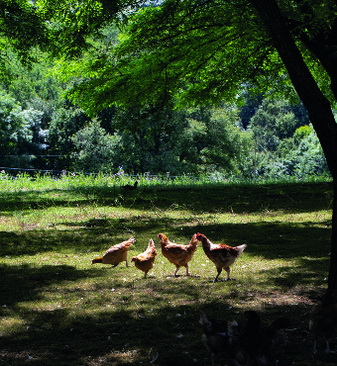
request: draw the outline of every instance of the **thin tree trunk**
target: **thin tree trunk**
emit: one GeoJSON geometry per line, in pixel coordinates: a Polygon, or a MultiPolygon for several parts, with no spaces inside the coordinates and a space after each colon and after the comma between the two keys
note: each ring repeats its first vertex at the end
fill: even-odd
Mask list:
{"type": "Polygon", "coordinates": [[[336,247],[337,239],[337,182],[335,178],[333,183],[334,189],[333,205],[332,224],[332,231],[331,242],[332,242],[330,262],[328,282],[328,288],[326,292],[326,299],[337,302],[337,245],[336,247]]]}
{"type": "Polygon", "coordinates": [[[251,0],[251,2],[256,9],[267,30],[270,34],[276,48],[286,68],[294,86],[298,94],[308,111],[309,117],[320,141],[323,150],[331,173],[333,178],[333,185],[334,193],[332,223],[331,252],[328,286],[326,294],[328,298],[334,298],[337,302],[337,125],[332,112],[330,103],[321,91],[305,63],[301,54],[297,46],[288,29],[283,16],[275,0],[251,0]]]}

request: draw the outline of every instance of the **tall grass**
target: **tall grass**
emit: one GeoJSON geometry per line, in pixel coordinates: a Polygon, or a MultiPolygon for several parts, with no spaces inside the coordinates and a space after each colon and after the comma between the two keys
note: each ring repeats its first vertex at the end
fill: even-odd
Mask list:
{"type": "Polygon", "coordinates": [[[10,191],[8,192],[18,191],[56,189],[72,189],[75,187],[115,187],[119,187],[134,181],[138,181],[141,186],[148,187],[164,186],[166,187],[175,186],[235,185],[281,184],[292,183],[306,183],[327,182],[331,182],[331,177],[326,175],[320,176],[314,175],[303,178],[299,178],[295,176],[285,176],[277,178],[269,178],[257,177],[253,179],[247,179],[233,176],[227,177],[221,174],[193,176],[189,175],[176,176],[140,174],[136,175],[116,174],[111,175],[105,174],[95,174],[67,173],[56,176],[48,174],[40,174],[38,173],[33,175],[24,173],[13,176],[3,171],[0,174],[0,191],[10,191]]]}

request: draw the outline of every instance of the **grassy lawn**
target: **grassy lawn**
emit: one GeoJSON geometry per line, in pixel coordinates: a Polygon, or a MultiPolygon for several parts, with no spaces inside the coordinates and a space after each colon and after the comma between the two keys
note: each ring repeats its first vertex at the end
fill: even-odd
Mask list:
{"type": "Polygon", "coordinates": [[[315,360],[311,357],[312,339],[308,331],[308,314],[326,288],[328,267],[332,194],[330,183],[277,184],[263,185],[202,185],[188,186],[140,185],[137,191],[122,195],[117,184],[96,184],[89,181],[78,184],[59,185],[55,182],[32,182],[28,179],[22,183],[4,180],[0,183],[0,318],[0,365],[174,365],[210,365],[210,356],[200,341],[201,331],[198,322],[202,310],[214,317],[241,320],[244,310],[256,309],[266,321],[285,315],[292,319],[292,330],[288,332],[289,341],[281,352],[283,365],[335,365],[337,358],[322,356],[315,360]],[[177,242],[187,243],[195,232],[205,233],[213,242],[224,242],[230,245],[248,244],[247,249],[231,268],[234,281],[211,283],[217,271],[199,247],[190,265],[191,277],[185,277],[183,267],[178,278],[171,277],[175,268],[159,253],[147,279],[131,263],[127,269],[124,263],[115,268],[99,264],[91,265],[91,259],[101,254],[109,247],[134,235],[137,241],[130,251],[129,257],[142,252],[151,237],[158,243],[157,235],[161,231],[177,242]]]}

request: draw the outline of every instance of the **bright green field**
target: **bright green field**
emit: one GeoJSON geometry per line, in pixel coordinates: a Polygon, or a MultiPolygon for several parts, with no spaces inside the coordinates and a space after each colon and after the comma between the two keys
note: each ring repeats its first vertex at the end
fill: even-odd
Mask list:
{"type": "Polygon", "coordinates": [[[13,181],[4,177],[0,182],[0,319],[0,365],[89,365],[210,365],[209,354],[200,341],[201,331],[198,323],[200,312],[204,311],[214,317],[242,319],[242,313],[249,309],[258,310],[265,321],[286,315],[293,319],[292,330],[288,332],[289,342],[279,353],[285,365],[333,365],[336,360],[324,357],[314,361],[311,356],[312,338],[308,331],[308,314],[326,288],[328,267],[332,193],[330,182],[319,183],[254,185],[216,184],[171,186],[142,184],[137,191],[122,195],[117,182],[88,179],[63,181],[22,178],[13,181]],[[129,258],[145,250],[150,237],[158,244],[157,235],[160,231],[165,233],[174,241],[187,244],[194,232],[203,232],[214,242],[224,242],[230,245],[249,244],[243,256],[236,261],[232,268],[233,281],[212,283],[216,271],[200,246],[190,264],[191,277],[185,277],[183,267],[178,278],[171,277],[175,268],[161,254],[159,246],[155,265],[146,280],[131,262],[127,269],[124,263],[115,268],[97,264],[91,266],[91,259],[101,254],[109,247],[134,235],[137,241],[130,251],[129,258]]]}

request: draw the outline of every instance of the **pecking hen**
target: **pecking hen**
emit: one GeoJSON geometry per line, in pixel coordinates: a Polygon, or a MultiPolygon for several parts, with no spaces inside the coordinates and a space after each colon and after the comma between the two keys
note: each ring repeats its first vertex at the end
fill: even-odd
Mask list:
{"type": "Polygon", "coordinates": [[[103,256],[95,258],[92,260],[92,264],[99,263],[107,264],[111,264],[114,268],[115,267],[121,262],[125,261],[126,263],[126,267],[128,267],[128,259],[127,257],[130,246],[135,242],[135,239],[136,238],[132,237],[127,240],[113,246],[112,246],[105,252],[103,256]]]}
{"type": "Polygon", "coordinates": [[[330,298],[330,296],[325,297],[322,302],[322,303],[317,306],[310,315],[309,326],[309,331],[313,334],[314,338],[313,352],[315,356],[318,352],[318,341],[322,339],[326,341],[326,349],[323,351],[326,353],[336,353],[336,351],[331,351],[329,341],[332,338],[337,337],[337,303],[330,298]]]}
{"type": "Polygon", "coordinates": [[[211,353],[212,366],[214,365],[217,358],[220,353],[224,353],[226,358],[230,360],[235,364],[234,362],[238,348],[238,323],[234,320],[229,321],[223,320],[212,319],[208,317],[205,313],[202,313],[199,322],[202,328],[202,334],[201,338],[202,342],[205,346],[211,353]]]}
{"type": "Polygon", "coordinates": [[[176,269],[173,276],[177,276],[178,269],[182,266],[186,268],[186,275],[188,276],[190,275],[188,267],[188,264],[191,260],[197,248],[198,240],[196,239],[196,235],[193,235],[189,244],[185,245],[181,244],[177,244],[170,241],[166,235],[162,233],[159,233],[158,236],[159,237],[162,250],[162,254],[172,263],[176,266],[176,269]]]}
{"type": "Polygon", "coordinates": [[[131,262],[135,262],[135,266],[140,270],[144,272],[144,278],[146,278],[147,274],[152,268],[154,264],[155,257],[157,254],[156,248],[153,239],[150,239],[146,251],[136,256],[132,257],[131,262]]]}
{"type": "Polygon", "coordinates": [[[235,261],[243,252],[248,245],[244,244],[234,247],[224,244],[213,244],[204,234],[198,233],[196,235],[196,239],[202,242],[203,249],[208,258],[215,264],[217,270],[217,274],[213,282],[216,282],[223,269],[227,272],[227,280],[231,280],[230,273],[230,267],[235,261]]]}

